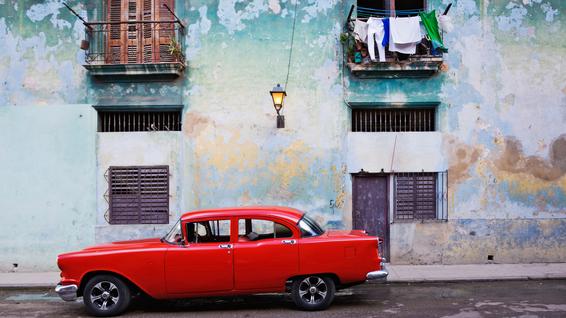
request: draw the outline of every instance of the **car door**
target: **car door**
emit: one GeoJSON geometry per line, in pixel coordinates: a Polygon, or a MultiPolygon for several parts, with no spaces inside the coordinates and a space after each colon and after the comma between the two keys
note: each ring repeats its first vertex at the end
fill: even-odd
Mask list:
{"type": "Polygon", "coordinates": [[[234,264],[235,290],[282,291],[288,278],[298,274],[298,230],[291,224],[287,224],[281,220],[251,217],[238,219],[238,238],[234,245],[234,264]]]}
{"type": "Polygon", "coordinates": [[[183,224],[185,233],[184,244],[170,247],[166,252],[165,267],[166,287],[168,294],[186,294],[228,291],[234,289],[233,256],[230,234],[231,219],[219,219],[217,220],[204,220],[196,222],[187,222],[183,224]]]}

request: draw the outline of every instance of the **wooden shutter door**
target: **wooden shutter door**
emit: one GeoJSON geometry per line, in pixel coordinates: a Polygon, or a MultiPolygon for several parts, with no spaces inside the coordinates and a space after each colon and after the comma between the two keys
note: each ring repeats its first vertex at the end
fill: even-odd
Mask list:
{"type": "Polygon", "coordinates": [[[118,0],[108,0],[107,21],[117,24],[108,24],[107,27],[108,34],[107,39],[107,47],[105,55],[105,63],[110,64],[117,64],[124,63],[124,57],[125,53],[124,49],[125,33],[125,29],[119,22],[125,19],[125,16],[123,8],[123,4],[126,4],[126,1],[118,0]]]}
{"type": "MultiPolygon", "coordinates": [[[[157,38],[155,39],[154,52],[159,52],[156,62],[174,62],[175,58],[169,53],[169,46],[171,42],[175,37],[175,25],[172,23],[159,23],[156,30],[157,38]]],[[[175,18],[164,5],[165,3],[172,10],[174,11],[174,0],[155,0],[156,7],[155,8],[155,20],[162,21],[173,21],[175,18]]]]}

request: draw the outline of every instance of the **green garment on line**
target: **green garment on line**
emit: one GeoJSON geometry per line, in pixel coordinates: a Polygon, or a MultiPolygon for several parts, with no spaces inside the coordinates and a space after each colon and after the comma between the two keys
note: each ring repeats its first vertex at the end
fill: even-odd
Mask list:
{"type": "Polygon", "coordinates": [[[432,43],[434,50],[439,50],[443,52],[448,52],[448,49],[444,45],[441,38],[435,13],[435,10],[430,11],[429,13],[421,12],[419,14],[427,32],[428,36],[432,43]]]}

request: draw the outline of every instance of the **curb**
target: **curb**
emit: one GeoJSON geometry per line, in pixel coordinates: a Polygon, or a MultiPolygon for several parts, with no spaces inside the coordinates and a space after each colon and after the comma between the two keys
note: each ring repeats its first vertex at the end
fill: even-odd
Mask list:
{"type": "Polygon", "coordinates": [[[383,283],[391,284],[412,283],[452,283],[475,282],[483,282],[510,281],[517,281],[540,280],[559,280],[566,279],[566,274],[562,274],[560,275],[529,276],[517,276],[495,277],[478,277],[460,278],[432,279],[421,278],[409,279],[391,279],[383,283]]]}

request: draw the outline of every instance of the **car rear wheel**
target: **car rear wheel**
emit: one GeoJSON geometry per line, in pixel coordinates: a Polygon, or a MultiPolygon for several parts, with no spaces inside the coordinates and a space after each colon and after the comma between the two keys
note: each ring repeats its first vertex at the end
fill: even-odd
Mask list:
{"type": "Polygon", "coordinates": [[[329,307],[333,300],[335,295],[335,285],[333,279],[323,276],[312,275],[312,276],[303,277],[295,279],[293,282],[291,291],[293,300],[297,307],[303,310],[308,310],[312,311],[325,309],[329,307]]]}
{"type": "Polygon", "coordinates": [[[85,286],[83,293],[83,299],[87,312],[92,315],[100,317],[105,317],[119,315],[127,309],[131,299],[131,294],[127,285],[123,280],[111,275],[97,275],[90,279],[85,286]]]}

